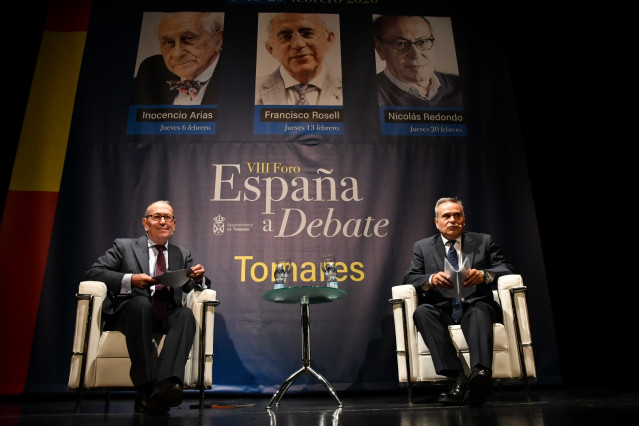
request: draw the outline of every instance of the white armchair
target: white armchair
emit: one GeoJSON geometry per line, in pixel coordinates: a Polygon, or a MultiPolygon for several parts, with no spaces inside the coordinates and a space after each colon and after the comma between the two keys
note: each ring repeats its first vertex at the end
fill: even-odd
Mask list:
{"type": "MultiPolygon", "coordinates": [[[[520,275],[510,274],[498,278],[498,290],[493,292],[495,299],[503,308],[504,324],[494,323],[493,379],[500,384],[506,380],[521,380],[524,384],[527,399],[530,401],[529,381],[536,380],[536,375],[526,298],[526,288],[520,275]]],[[[399,384],[408,386],[408,400],[412,404],[412,388],[413,384],[428,383],[450,380],[446,377],[436,374],[429,350],[413,322],[413,314],[417,306],[417,296],[415,287],[411,285],[397,285],[392,288],[392,298],[388,302],[392,304],[394,321],[399,384]]],[[[467,374],[469,373],[469,351],[460,325],[451,325],[449,330],[461,361],[467,374]]]]}
{"type": "MultiPolygon", "coordinates": [[[[102,303],[107,293],[106,284],[98,281],[82,281],[76,294],[77,304],[75,331],[68,386],[70,391],[77,391],[76,409],[80,409],[84,389],[103,389],[108,391],[104,409],[108,411],[110,400],[110,390],[135,388],[128,373],[131,365],[124,335],[118,331],[102,331],[102,303]]],[[[196,389],[200,391],[200,408],[203,408],[204,390],[212,387],[214,313],[215,307],[220,303],[216,299],[216,291],[208,288],[200,292],[190,292],[186,298],[185,305],[192,309],[198,325],[192,348],[185,367],[184,383],[185,389],[196,389]]],[[[164,336],[160,334],[155,337],[156,346],[155,358],[161,352],[164,336]]]]}

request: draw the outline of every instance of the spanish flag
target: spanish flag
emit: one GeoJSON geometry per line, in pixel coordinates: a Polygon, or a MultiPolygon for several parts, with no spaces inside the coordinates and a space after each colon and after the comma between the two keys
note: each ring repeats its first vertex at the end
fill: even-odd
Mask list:
{"type": "Polygon", "coordinates": [[[50,0],[20,137],[18,144],[0,228],[0,264],[3,306],[0,310],[0,341],[4,347],[0,352],[0,394],[21,394],[24,390],[28,372],[32,345],[53,225],[72,117],[75,97],[92,5],[91,0],[50,0]]]}

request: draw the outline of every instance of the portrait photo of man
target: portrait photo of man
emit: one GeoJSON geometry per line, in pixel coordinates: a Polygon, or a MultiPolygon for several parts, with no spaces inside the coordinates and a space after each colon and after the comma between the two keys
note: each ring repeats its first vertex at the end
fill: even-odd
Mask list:
{"type": "Polygon", "coordinates": [[[136,69],[133,86],[132,105],[209,105],[218,103],[219,75],[219,61],[222,48],[224,29],[224,14],[220,12],[194,12],[186,11],[172,13],[144,12],[136,69]]]}
{"type": "Polygon", "coordinates": [[[377,69],[378,106],[452,107],[463,107],[462,96],[450,18],[404,15],[374,15],[374,41],[377,69]]]}
{"type": "Polygon", "coordinates": [[[258,30],[255,101],[255,105],[343,105],[341,70],[341,57],[339,33],[339,15],[333,14],[298,13],[259,13],[258,30]]]}

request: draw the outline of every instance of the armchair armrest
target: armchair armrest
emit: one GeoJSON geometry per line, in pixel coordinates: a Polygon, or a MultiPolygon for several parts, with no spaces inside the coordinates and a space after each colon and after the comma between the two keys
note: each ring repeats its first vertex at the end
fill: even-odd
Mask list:
{"type": "MultiPolygon", "coordinates": [[[[396,331],[396,345],[397,351],[405,351],[404,342],[404,327],[399,325],[404,324],[407,329],[411,330],[414,325],[413,322],[413,314],[417,306],[417,295],[415,287],[409,284],[392,286],[392,298],[389,303],[393,304],[393,312],[396,331]],[[404,311],[402,311],[402,302],[404,305],[404,311]],[[404,313],[406,318],[403,318],[404,313]]],[[[413,345],[410,339],[410,333],[408,333],[409,345],[413,345]]]]}
{"type": "Polygon", "coordinates": [[[203,319],[206,324],[207,328],[210,323],[210,330],[212,330],[214,316],[214,307],[220,303],[216,298],[216,291],[211,289],[206,289],[201,291],[191,291],[187,296],[185,303],[185,305],[191,309],[200,327],[203,327],[203,319]],[[208,309],[203,310],[204,308],[208,309]]]}
{"type": "Polygon", "coordinates": [[[191,373],[193,377],[197,378],[202,387],[212,385],[212,368],[214,353],[213,349],[214,337],[214,311],[219,302],[216,298],[216,291],[212,289],[205,289],[201,291],[191,291],[187,296],[185,303],[192,311],[198,324],[198,329],[195,336],[191,355],[192,359],[191,367],[192,367],[191,373]]]}
{"type": "Polygon", "coordinates": [[[79,290],[76,296],[77,302],[75,327],[72,351],[71,363],[68,387],[72,389],[78,388],[84,384],[87,370],[87,366],[91,367],[92,361],[96,358],[101,329],[101,307],[107,291],[106,284],[98,281],[82,281],[79,286],[79,290]]]}
{"type": "Polygon", "coordinates": [[[400,382],[410,382],[416,380],[416,376],[411,378],[407,380],[409,374],[413,377],[417,368],[418,362],[416,353],[412,353],[408,348],[417,347],[417,336],[411,331],[416,329],[413,322],[413,314],[417,306],[417,293],[415,287],[409,284],[403,284],[401,285],[393,286],[391,290],[392,298],[388,302],[392,304],[395,330],[396,346],[396,350],[398,361],[398,373],[400,382]]]}
{"type": "Polygon", "coordinates": [[[509,342],[515,342],[517,346],[512,348],[509,352],[511,356],[511,361],[515,377],[521,377],[525,376],[532,377],[536,377],[536,372],[532,346],[526,294],[527,289],[523,282],[521,275],[515,274],[501,276],[498,280],[498,287],[499,299],[503,310],[504,322],[509,342]]]}

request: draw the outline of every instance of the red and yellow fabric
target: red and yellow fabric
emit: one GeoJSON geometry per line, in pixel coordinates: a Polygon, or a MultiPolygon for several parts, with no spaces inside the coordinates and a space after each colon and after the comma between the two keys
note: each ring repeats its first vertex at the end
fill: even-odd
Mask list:
{"type": "Polygon", "coordinates": [[[4,308],[0,310],[0,341],[6,348],[0,352],[0,394],[19,394],[23,392],[28,372],[32,344],[50,241],[66,151],[76,91],[88,26],[92,2],[79,0],[50,0],[46,21],[8,192],[0,228],[0,271],[2,271],[4,308]]]}

